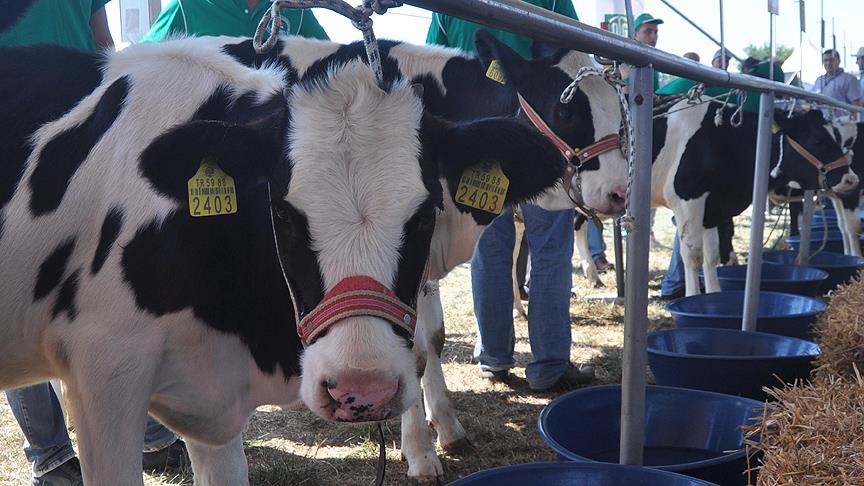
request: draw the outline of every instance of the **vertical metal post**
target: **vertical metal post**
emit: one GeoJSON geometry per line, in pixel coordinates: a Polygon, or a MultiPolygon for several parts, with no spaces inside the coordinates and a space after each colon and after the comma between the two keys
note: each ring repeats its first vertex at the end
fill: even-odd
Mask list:
{"type": "Polygon", "coordinates": [[[719,0],[720,28],[720,36],[721,58],[722,66],[726,66],[727,60],[725,45],[725,38],[724,17],[723,0],[719,0]]]}
{"type": "Polygon", "coordinates": [[[635,157],[630,194],[629,207],[635,223],[628,233],[624,328],[624,352],[623,359],[620,463],[639,466],[643,463],[646,371],[647,361],[646,343],[647,339],[648,265],[650,221],[651,169],[653,117],[653,66],[633,67],[630,74],[630,89],[629,96],[635,135],[635,157]]]}
{"type": "Polygon", "coordinates": [[[748,264],[747,268],[742,329],[746,331],[755,331],[758,313],[759,291],[761,276],[762,252],[766,201],[769,177],[772,136],[771,129],[773,124],[774,104],[774,92],[760,94],[760,102],[757,135],[755,171],[753,186],[752,213],[748,264]]]}
{"type": "Polygon", "coordinates": [[[635,33],[633,27],[633,23],[634,19],[632,7],[632,0],[625,0],[625,9],[627,20],[628,34],[628,38],[635,39],[635,33]]]}
{"type": "MultiPolygon", "coordinates": [[[[809,190],[804,192],[803,205],[803,210],[801,214],[802,221],[799,227],[800,240],[799,253],[796,259],[797,264],[806,266],[809,262],[810,255],[811,239],[812,234],[811,229],[814,210],[814,203],[815,191],[809,190]]],[[[797,222],[791,222],[792,225],[797,222]]]]}
{"type": "Polygon", "coordinates": [[[613,224],[613,236],[614,254],[616,266],[615,268],[616,276],[616,284],[617,296],[622,299],[625,295],[625,265],[623,251],[623,243],[622,230],[620,222],[616,217],[613,224]]]}
{"type": "Polygon", "coordinates": [[[161,12],[162,8],[160,0],[148,0],[149,13],[149,17],[151,26],[157,18],[161,12]]]}

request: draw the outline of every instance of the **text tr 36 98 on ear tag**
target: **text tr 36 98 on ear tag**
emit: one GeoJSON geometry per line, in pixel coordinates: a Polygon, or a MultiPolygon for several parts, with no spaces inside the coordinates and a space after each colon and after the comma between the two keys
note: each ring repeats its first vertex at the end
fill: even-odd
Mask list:
{"type": "Polygon", "coordinates": [[[456,196],[456,202],[463,205],[498,215],[502,212],[509,184],[509,180],[502,170],[498,162],[482,162],[464,170],[457,187],[456,196]]]}
{"type": "Polygon", "coordinates": [[[189,212],[192,217],[219,216],[237,213],[237,206],[236,189],[234,179],[223,171],[219,166],[209,160],[203,160],[195,174],[187,183],[188,191],[189,212]]]}

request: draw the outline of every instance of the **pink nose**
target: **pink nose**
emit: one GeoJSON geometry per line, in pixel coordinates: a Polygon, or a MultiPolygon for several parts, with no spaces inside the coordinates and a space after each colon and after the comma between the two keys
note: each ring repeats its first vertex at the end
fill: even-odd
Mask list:
{"type": "Polygon", "coordinates": [[[328,392],[335,402],[334,415],[335,420],[353,422],[382,420],[388,418],[393,408],[391,402],[397,393],[399,385],[398,379],[387,381],[374,380],[366,382],[357,380],[339,380],[334,387],[328,387],[328,392]]]}
{"type": "Polygon", "coordinates": [[[622,186],[615,186],[612,191],[608,194],[608,197],[612,211],[616,213],[621,211],[625,208],[626,198],[626,187],[622,186]]]}

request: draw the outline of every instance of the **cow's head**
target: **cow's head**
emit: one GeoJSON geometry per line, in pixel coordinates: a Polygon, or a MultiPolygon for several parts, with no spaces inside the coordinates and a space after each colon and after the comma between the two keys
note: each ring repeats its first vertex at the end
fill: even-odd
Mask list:
{"type": "MultiPolygon", "coordinates": [[[[342,421],[382,420],[397,415],[417,399],[418,379],[424,364],[413,351],[410,333],[399,319],[369,311],[370,301],[393,299],[395,309],[414,308],[435,234],[447,228],[436,227],[437,216],[448,206],[476,227],[490,222],[501,209],[531,198],[557,183],[564,170],[563,158],[545,138],[519,120],[494,119],[455,124],[424,116],[421,101],[409,83],[400,80],[381,90],[367,67],[354,60],[319,77],[304,80],[292,88],[289,100],[291,114],[287,140],[285,174],[273,177],[284,182],[274,193],[275,229],[283,267],[303,326],[300,332],[308,334],[302,362],[301,398],[313,412],[327,419],[342,421]],[[510,183],[505,192],[497,182],[483,181],[492,191],[478,192],[475,178],[462,176],[478,164],[499,167],[510,183]],[[355,313],[342,311],[355,304],[363,309],[355,313]],[[467,183],[466,194],[458,194],[461,182],[467,183]]],[[[411,324],[410,312],[406,312],[404,323],[411,324]]],[[[450,239],[465,233],[449,231],[450,239]]]]}
{"type": "Polygon", "coordinates": [[[778,160],[771,174],[776,183],[785,184],[792,188],[809,190],[826,189],[840,194],[849,192],[858,186],[858,176],[851,169],[850,162],[836,138],[835,128],[825,120],[821,112],[817,110],[812,110],[804,114],[788,117],[776,112],[775,121],[780,126],[778,160]]]}
{"type": "MultiPolygon", "coordinates": [[[[570,85],[580,68],[594,66],[588,54],[536,44],[535,60],[527,60],[484,30],[476,33],[476,50],[485,70],[495,61],[503,73],[503,82],[509,83],[533,108],[558,137],[571,147],[582,150],[609,135],[618,136],[623,125],[617,94],[614,89],[600,77],[585,77],[579,84],[570,103],[561,103],[561,93],[570,85]]],[[[577,175],[581,178],[581,194],[562,194],[572,208],[571,199],[582,199],[588,207],[602,213],[613,214],[623,210],[627,178],[627,164],[622,152],[617,148],[585,161],[579,166],[577,175]]],[[[541,205],[550,209],[559,209],[550,198],[541,205]]],[[[568,190],[574,193],[580,184],[574,182],[568,190]]]]}

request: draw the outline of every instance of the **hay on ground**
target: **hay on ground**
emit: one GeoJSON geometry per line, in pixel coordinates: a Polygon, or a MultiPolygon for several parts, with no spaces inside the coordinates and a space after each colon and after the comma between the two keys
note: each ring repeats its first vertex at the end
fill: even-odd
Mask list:
{"type": "Polygon", "coordinates": [[[827,376],[813,383],[768,390],[777,402],[754,426],[746,427],[748,448],[764,451],[757,486],[837,486],[864,485],[864,382],[858,374],[853,380],[827,376]]]}
{"type": "Polygon", "coordinates": [[[857,280],[845,286],[841,287],[832,294],[831,302],[826,311],[819,319],[821,355],[817,361],[816,378],[821,379],[831,376],[843,377],[848,381],[854,380],[855,375],[853,369],[856,365],[859,370],[864,370],[864,320],[861,315],[861,311],[864,307],[864,282],[857,280]]]}

